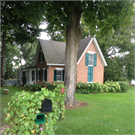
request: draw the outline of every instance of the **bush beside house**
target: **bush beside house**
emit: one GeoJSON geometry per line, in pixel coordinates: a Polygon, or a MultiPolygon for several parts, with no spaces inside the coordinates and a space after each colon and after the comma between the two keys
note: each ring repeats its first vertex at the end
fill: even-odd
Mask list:
{"type": "MultiPolygon", "coordinates": [[[[99,83],[85,83],[79,82],[77,85],[76,89],[76,93],[81,94],[90,94],[94,93],[109,92],[115,93],[116,92],[126,92],[129,87],[129,83],[126,81],[116,81],[118,82],[112,81],[107,81],[103,84],[99,83]]],[[[38,84],[29,85],[25,85],[30,89],[28,90],[39,91],[46,86],[46,87],[48,90],[53,92],[57,86],[59,84],[63,84],[63,82],[55,82],[51,83],[47,82],[44,82],[42,85],[38,84]]]]}
{"type": "Polygon", "coordinates": [[[79,82],[77,86],[76,93],[83,94],[99,93],[102,92],[114,92],[112,93],[119,92],[126,92],[129,86],[129,83],[124,81],[117,82],[111,81],[107,81],[103,84],[99,83],[85,83],[79,82]]]}

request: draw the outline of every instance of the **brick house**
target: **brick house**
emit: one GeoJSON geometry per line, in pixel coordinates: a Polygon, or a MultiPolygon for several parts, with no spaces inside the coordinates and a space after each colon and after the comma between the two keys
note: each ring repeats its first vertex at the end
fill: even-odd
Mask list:
{"type": "MultiPolygon", "coordinates": [[[[25,75],[27,79],[27,84],[35,84],[33,83],[41,84],[45,81],[50,82],[57,81],[59,82],[64,81],[64,77],[65,59],[65,52],[66,44],[65,42],[53,41],[39,39],[38,45],[33,64],[29,68],[21,69],[20,76],[25,75]]],[[[89,37],[81,40],[77,58],[77,83],[81,81],[85,83],[89,83],[98,82],[103,83],[104,81],[104,66],[108,66],[106,62],[99,46],[96,39],[94,38],[89,37]]],[[[21,77],[18,79],[21,80],[21,77]]]]}

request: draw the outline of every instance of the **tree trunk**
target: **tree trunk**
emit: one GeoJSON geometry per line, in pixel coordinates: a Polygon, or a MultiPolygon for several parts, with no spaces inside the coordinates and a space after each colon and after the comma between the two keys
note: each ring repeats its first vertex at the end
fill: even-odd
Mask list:
{"type": "Polygon", "coordinates": [[[10,79],[10,75],[9,68],[8,69],[8,79],[10,79]]]}
{"type": "Polygon", "coordinates": [[[66,29],[66,44],[65,61],[65,73],[64,84],[67,89],[66,95],[66,105],[69,106],[76,105],[75,94],[76,87],[77,71],[77,55],[82,34],[80,23],[80,20],[82,11],[77,9],[73,9],[75,10],[72,10],[70,16],[71,14],[70,22],[66,29]]]}
{"type": "Polygon", "coordinates": [[[4,71],[5,57],[5,51],[6,45],[5,44],[6,32],[3,32],[2,41],[2,51],[1,64],[1,73],[3,74],[1,74],[4,78],[4,71]]]}

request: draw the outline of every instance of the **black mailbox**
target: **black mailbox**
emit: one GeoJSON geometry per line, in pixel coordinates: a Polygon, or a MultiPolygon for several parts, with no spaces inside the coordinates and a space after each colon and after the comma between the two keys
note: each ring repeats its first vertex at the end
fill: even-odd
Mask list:
{"type": "Polygon", "coordinates": [[[52,101],[49,99],[44,99],[42,102],[42,108],[39,110],[43,113],[52,112],[52,101]]]}

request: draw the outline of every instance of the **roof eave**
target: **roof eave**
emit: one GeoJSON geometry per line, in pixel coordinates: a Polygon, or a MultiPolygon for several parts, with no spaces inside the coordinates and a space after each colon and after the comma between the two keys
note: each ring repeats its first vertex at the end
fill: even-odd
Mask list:
{"type": "Polygon", "coordinates": [[[102,53],[97,41],[96,38],[92,38],[89,42],[87,46],[79,59],[77,63],[78,64],[82,58],[88,48],[92,41],[94,41],[95,44],[94,44],[98,52],[101,57],[101,60],[104,66],[107,66],[107,64],[102,53]]]}
{"type": "Polygon", "coordinates": [[[47,63],[47,65],[52,66],[65,66],[65,64],[57,64],[51,63],[47,63]]]}
{"type": "Polygon", "coordinates": [[[96,39],[95,37],[93,40],[95,42],[95,46],[96,46],[99,53],[101,57],[101,61],[102,61],[104,66],[107,66],[107,63],[104,57],[100,48],[96,39]]]}

